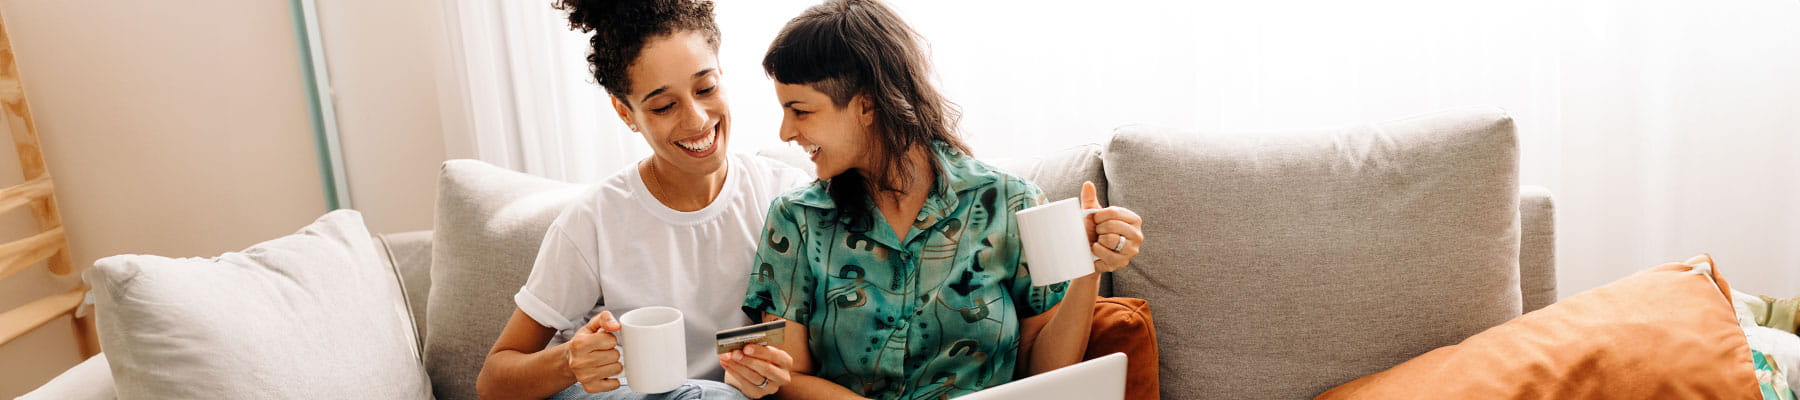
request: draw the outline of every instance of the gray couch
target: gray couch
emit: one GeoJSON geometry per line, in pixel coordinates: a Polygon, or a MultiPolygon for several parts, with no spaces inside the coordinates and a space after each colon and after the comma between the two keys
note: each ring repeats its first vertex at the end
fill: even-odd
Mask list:
{"type": "MultiPolygon", "coordinates": [[[[1306,398],[1354,378],[1373,373],[1551,303],[1556,300],[1552,203],[1547,190],[1517,185],[1517,144],[1512,121],[1498,109],[1473,107],[1358,127],[1304,132],[1222,135],[1175,133],[1147,127],[1120,127],[1106,145],[1087,145],[1028,159],[990,161],[1037,183],[1051,200],[1076,196],[1083,180],[1097,183],[1106,202],[1133,209],[1144,217],[1147,243],[1131,267],[1105,278],[1102,294],[1147,298],[1155,316],[1161,355],[1161,387],[1164,398],[1306,398]]],[[[511,309],[511,295],[528,273],[539,237],[559,206],[580,192],[577,186],[523,175],[470,161],[446,162],[439,189],[436,230],[376,235],[384,256],[400,277],[419,332],[424,364],[438,398],[473,398],[473,375],[511,309]]],[[[110,398],[114,394],[104,354],[70,370],[26,397],[57,398],[110,398]]],[[[765,154],[801,164],[788,154],[765,154]]]]}

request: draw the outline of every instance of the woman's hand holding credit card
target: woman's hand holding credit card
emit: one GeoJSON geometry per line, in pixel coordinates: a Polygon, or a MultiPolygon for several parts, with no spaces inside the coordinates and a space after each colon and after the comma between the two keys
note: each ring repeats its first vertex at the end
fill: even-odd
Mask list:
{"type": "Polygon", "coordinates": [[[783,343],[786,320],[776,320],[743,327],[721,330],[716,333],[717,353],[722,354],[741,349],[747,344],[759,344],[767,346],[777,345],[783,343]]]}
{"type": "Polygon", "coordinates": [[[715,341],[722,366],[726,371],[725,382],[751,398],[760,398],[775,393],[783,386],[790,382],[792,377],[789,371],[792,367],[793,358],[783,350],[774,346],[784,342],[787,321],[780,319],[743,327],[717,331],[715,341]]]}

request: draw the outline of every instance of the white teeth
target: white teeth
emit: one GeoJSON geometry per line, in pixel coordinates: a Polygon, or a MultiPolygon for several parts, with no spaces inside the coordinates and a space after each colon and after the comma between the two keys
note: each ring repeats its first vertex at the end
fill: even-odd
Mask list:
{"type": "Polygon", "coordinates": [[[817,145],[803,145],[802,149],[810,155],[816,155],[821,150],[821,146],[817,145]]]}
{"type": "Polygon", "coordinates": [[[717,131],[716,129],[707,135],[698,139],[677,142],[678,145],[690,151],[697,152],[702,152],[711,149],[715,142],[717,137],[717,131]]]}

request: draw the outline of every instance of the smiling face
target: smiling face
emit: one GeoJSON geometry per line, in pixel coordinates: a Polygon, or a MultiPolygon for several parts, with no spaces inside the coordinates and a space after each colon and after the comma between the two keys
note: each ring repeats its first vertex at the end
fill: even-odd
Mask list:
{"type": "Polygon", "coordinates": [[[661,163],[656,165],[672,167],[686,173],[701,175],[717,173],[725,168],[725,151],[729,131],[730,113],[726,104],[715,50],[704,35],[691,31],[678,31],[672,34],[650,38],[627,71],[632,87],[624,99],[613,97],[613,105],[620,118],[642,135],[661,163]]]}
{"type": "Polygon", "coordinates": [[[776,93],[784,114],[779,133],[781,140],[796,143],[810,155],[817,176],[823,179],[831,178],[853,169],[868,169],[877,161],[869,147],[872,143],[873,110],[865,96],[855,95],[842,107],[835,105],[830,96],[807,84],[788,84],[776,82],[776,93]]]}

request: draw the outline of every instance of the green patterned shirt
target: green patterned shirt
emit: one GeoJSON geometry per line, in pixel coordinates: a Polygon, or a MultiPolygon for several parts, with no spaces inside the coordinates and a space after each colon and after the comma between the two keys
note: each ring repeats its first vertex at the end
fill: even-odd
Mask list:
{"type": "Polygon", "coordinates": [[[1061,301],[1067,283],[1033,288],[1021,255],[1014,212],[1043,202],[1043,194],[1035,185],[957,152],[941,142],[932,144],[940,175],[906,238],[898,238],[871,202],[838,208],[821,181],[775,198],[765,224],[763,241],[755,256],[743,308],[756,320],[764,312],[806,325],[815,376],[837,383],[861,395],[879,399],[949,398],[1009,382],[1017,369],[1021,319],[1042,313],[1061,301]]]}

